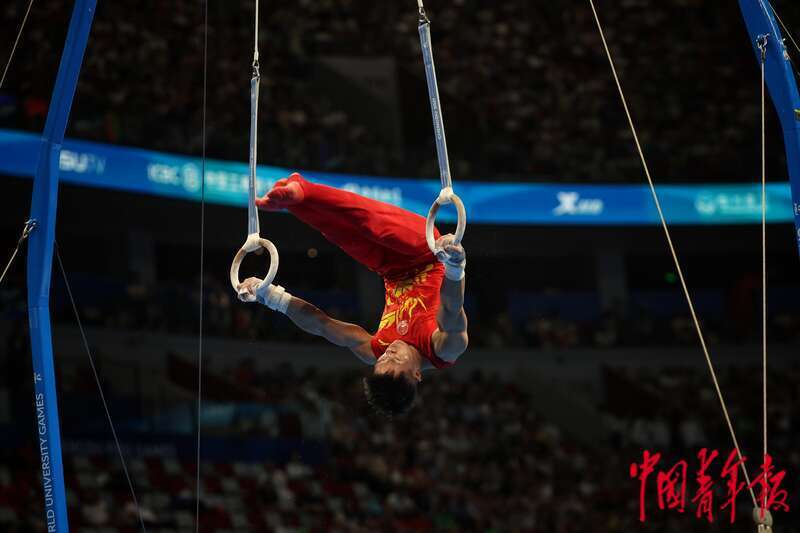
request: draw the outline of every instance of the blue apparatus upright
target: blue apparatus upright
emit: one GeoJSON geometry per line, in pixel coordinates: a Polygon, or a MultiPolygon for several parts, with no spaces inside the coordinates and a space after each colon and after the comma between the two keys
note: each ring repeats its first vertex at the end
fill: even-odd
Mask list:
{"type": "Polygon", "coordinates": [[[800,248],[800,96],[792,64],[772,6],[769,0],[738,0],[759,66],[761,62],[761,51],[758,45],[760,39],[766,37],[765,72],[765,79],[771,98],[781,122],[784,138],[792,195],[797,244],[800,248]]]}
{"type": "Polygon", "coordinates": [[[44,495],[45,515],[48,532],[67,533],[69,529],[63,469],[50,318],[49,301],[57,204],[60,152],[96,7],[96,0],[76,0],[41,141],[32,195],[31,218],[37,224],[30,236],[27,267],[29,323],[33,364],[33,375],[38,439],[44,495]]]}

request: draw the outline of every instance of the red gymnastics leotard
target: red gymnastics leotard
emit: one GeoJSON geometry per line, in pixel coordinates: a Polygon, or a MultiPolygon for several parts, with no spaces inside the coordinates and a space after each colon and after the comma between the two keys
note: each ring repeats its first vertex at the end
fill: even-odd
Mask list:
{"type": "Polygon", "coordinates": [[[383,354],[390,343],[399,339],[413,346],[437,369],[453,365],[435,355],[431,337],[438,327],[436,315],[440,302],[440,290],[444,277],[444,268],[431,252],[425,238],[425,218],[398,207],[352,193],[323,185],[311,183],[295,172],[287,181],[300,183],[304,194],[303,201],[288,207],[289,211],[302,221],[318,230],[331,242],[338,246],[349,255],[383,278],[385,289],[385,307],[377,331],[371,339],[372,351],[376,358],[383,354]]]}

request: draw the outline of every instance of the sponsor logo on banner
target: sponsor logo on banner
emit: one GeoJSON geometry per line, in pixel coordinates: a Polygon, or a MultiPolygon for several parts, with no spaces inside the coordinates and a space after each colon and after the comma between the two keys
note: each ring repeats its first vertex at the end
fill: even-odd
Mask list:
{"type": "MultiPolygon", "coordinates": [[[[560,224],[616,224],[622,215],[632,224],[655,225],[648,187],[640,185],[568,185],[561,183],[513,183],[473,182],[459,191],[465,203],[476,207],[470,214],[472,222],[483,223],[560,224]],[[509,199],[544,201],[544,217],[532,209],[511,210],[508,204],[509,199]]],[[[66,139],[58,159],[64,182],[84,186],[103,187],[137,193],[141,192],[198,201],[202,184],[202,165],[199,159],[180,155],[88,142],[76,142],[66,139]]],[[[671,186],[661,200],[665,212],[673,216],[679,215],[682,224],[756,224],[760,221],[761,199],[760,184],[705,184],[671,186]]],[[[395,181],[389,177],[326,173],[315,177],[320,183],[341,188],[425,214],[436,193],[433,182],[411,180],[395,181]]],[[[244,162],[210,160],[206,162],[205,184],[207,201],[227,205],[247,205],[248,165],[244,162]]],[[[0,129],[0,174],[33,177],[37,170],[35,154],[40,148],[40,137],[34,134],[0,129]]],[[[795,220],[800,230],[800,198],[792,196],[789,182],[769,183],[769,221],[775,223],[789,223],[795,220]]],[[[272,186],[275,180],[289,172],[283,168],[264,165],[259,167],[258,193],[262,194],[272,186]]]]}
{"type": "Polygon", "coordinates": [[[216,192],[231,194],[238,194],[247,193],[249,188],[249,174],[220,170],[215,170],[207,169],[206,174],[206,183],[208,188],[216,192]]]}
{"type": "Polygon", "coordinates": [[[751,192],[739,193],[721,193],[700,193],[695,202],[695,206],[699,214],[703,216],[760,216],[761,212],[761,197],[760,193],[751,192]]]}
{"type": "Polygon", "coordinates": [[[582,198],[578,192],[563,191],[556,194],[559,204],[552,212],[556,216],[601,216],[605,207],[603,199],[592,198],[586,199],[582,198]]]}
{"type": "Polygon", "coordinates": [[[199,166],[193,163],[187,163],[181,166],[155,163],[147,165],[147,170],[148,180],[157,184],[181,187],[187,191],[193,193],[199,191],[201,184],[201,174],[199,166]]]}
{"type": "MultiPolygon", "coordinates": [[[[148,181],[159,185],[165,185],[182,189],[192,194],[196,194],[202,187],[202,173],[201,166],[195,163],[175,164],[151,163],[146,166],[148,181]]],[[[207,192],[225,195],[239,195],[247,193],[249,186],[249,174],[211,168],[206,167],[205,179],[207,192]]],[[[258,187],[262,189],[269,189],[274,182],[273,180],[259,180],[258,187]]]]}
{"type": "Polygon", "coordinates": [[[180,185],[179,167],[170,165],[155,163],[147,164],[147,175],[149,181],[159,184],[176,186],[180,185]]]}
{"type": "Polygon", "coordinates": [[[62,148],[59,159],[59,167],[61,171],[82,174],[103,174],[106,166],[106,159],[91,153],[82,153],[68,150],[62,148]]]}
{"type": "Polygon", "coordinates": [[[184,188],[188,191],[195,192],[199,190],[201,185],[201,180],[200,171],[197,165],[189,163],[184,165],[181,169],[181,174],[184,188]]]}

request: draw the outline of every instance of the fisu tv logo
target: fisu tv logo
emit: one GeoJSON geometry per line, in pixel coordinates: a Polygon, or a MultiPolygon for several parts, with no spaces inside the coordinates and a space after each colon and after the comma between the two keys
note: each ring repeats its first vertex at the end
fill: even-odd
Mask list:
{"type": "Polygon", "coordinates": [[[106,159],[91,153],[83,153],[62,149],[59,156],[59,167],[61,171],[82,174],[90,173],[95,174],[103,174],[106,166],[106,159]]]}
{"type": "Polygon", "coordinates": [[[572,215],[595,216],[602,214],[604,207],[604,202],[600,199],[582,199],[578,192],[563,191],[556,194],[559,204],[552,212],[556,216],[572,215]]]}

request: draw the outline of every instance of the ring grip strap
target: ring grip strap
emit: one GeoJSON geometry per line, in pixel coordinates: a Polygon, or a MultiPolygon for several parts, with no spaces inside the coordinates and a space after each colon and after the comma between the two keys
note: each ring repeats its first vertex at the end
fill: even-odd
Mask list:
{"type": "Polygon", "coordinates": [[[452,182],[444,125],[437,79],[433,55],[430,28],[430,24],[427,20],[419,25],[419,33],[425,71],[435,137],[437,154],[442,189],[452,189],[452,182]]]}
{"type": "MultiPolygon", "coordinates": [[[[230,281],[233,288],[239,295],[243,294],[238,290],[241,283],[239,276],[239,270],[242,262],[245,256],[260,247],[268,251],[270,256],[270,263],[267,275],[259,285],[259,289],[269,285],[273,282],[276,276],[279,264],[279,255],[276,247],[271,241],[261,238],[256,235],[251,234],[244,245],[239,250],[233,260],[230,271],[230,281]],[[253,246],[254,242],[258,245],[253,246]]],[[[248,301],[255,301],[253,299],[248,301]]]]}
{"type": "Polygon", "coordinates": [[[452,183],[442,111],[432,47],[432,42],[430,30],[430,22],[424,11],[422,0],[418,0],[418,5],[420,12],[420,23],[418,28],[431,110],[441,183],[441,192],[431,207],[426,222],[426,238],[430,251],[438,257],[443,254],[444,258],[448,258],[447,254],[436,248],[435,235],[435,221],[441,206],[451,203],[455,204],[458,214],[458,221],[455,233],[455,244],[460,244],[466,228],[466,211],[460,198],[453,192],[452,183]]]}
{"type": "MultiPolygon", "coordinates": [[[[250,86],[250,101],[251,105],[250,122],[250,137],[248,193],[248,237],[233,259],[230,271],[230,281],[234,290],[242,297],[247,294],[239,290],[241,283],[239,276],[239,270],[242,262],[247,254],[254,252],[260,248],[266,249],[270,256],[270,263],[267,275],[259,285],[257,289],[262,289],[272,283],[276,276],[279,264],[279,255],[276,247],[271,241],[261,238],[258,211],[256,205],[257,157],[258,108],[260,75],[258,65],[257,37],[258,33],[256,25],[256,44],[254,52],[253,73],[250,86]]],[[[244,297],[245,301],[255,301],[254,297],[248,295],[244,297]]]]}
{"type": "Polygon", "coordinates": [[[249,167],[248,192],[248,241],[253,234],[259,235],[260,231],[258,212],[255,201],[256,199],[257,171],[258,113],[259,89],[260,77],[255,74],[251,80],[251,103],[250,126],[249,167]]]}

